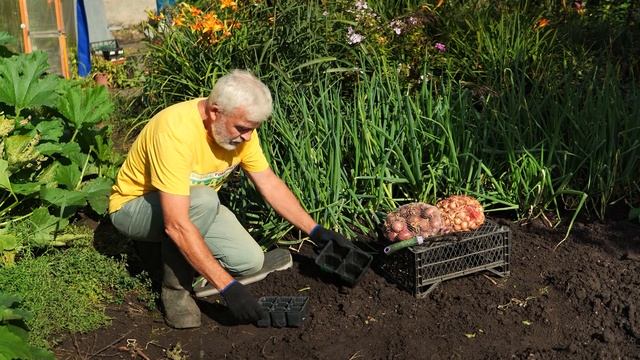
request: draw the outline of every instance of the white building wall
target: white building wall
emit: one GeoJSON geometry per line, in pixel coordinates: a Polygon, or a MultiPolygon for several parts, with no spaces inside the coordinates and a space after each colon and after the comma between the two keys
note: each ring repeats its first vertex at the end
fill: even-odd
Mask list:
{"type": "Polygon", "coordinates": [[[150,10],[155,11],[156,7],[156,0],[103,0],[108,25],[111,30],[116,30],[136,25],[145,20],[147,16],[145,11],[150,10]]]}

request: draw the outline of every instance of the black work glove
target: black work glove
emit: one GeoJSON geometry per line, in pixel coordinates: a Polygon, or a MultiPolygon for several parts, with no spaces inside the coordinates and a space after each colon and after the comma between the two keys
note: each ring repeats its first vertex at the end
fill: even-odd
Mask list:
{"type": "Polygon", "coordinates": [[[231,313],[240,323],[249,323],[256,322],[263,317],[264,310],[256,300],[249,292],[243,284],[235,280],[221,290],[221,294],[224,298],[231,313]]]}
{"type": "Polygon", "coordinates": [[[331,230],[325,228],[318,224],[314,227],[309,235],[310,235],[311,240],[315,243],[318,248],[323,248],[328,242],[332,242],[336,243],[340,246],[345,247],[352,247],[352,243],[340,234],[331,230]]]}

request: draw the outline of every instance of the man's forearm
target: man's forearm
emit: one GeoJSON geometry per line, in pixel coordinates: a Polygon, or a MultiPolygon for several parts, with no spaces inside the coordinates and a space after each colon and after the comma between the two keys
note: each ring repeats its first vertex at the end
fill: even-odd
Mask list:
{"type": "Polygon", "coordinates": [[[263,195],[265,199],[274,209],[278,214],[287,220],[296,227],[309,234],[316,224],[315,220],[303,209],[299,201],[282,180],[276,178],[271,187],[263,195]]]}
{"type": "Polygon", "coordinates": [[[166,228],[167,234],[174,242],[185,258],[191,265],[194,269],[218,289],[222,289],[232,281],[233,277],[225,270],[211,253],[198,229],[191,222],[179,225],[175,224],[166,228]]]}

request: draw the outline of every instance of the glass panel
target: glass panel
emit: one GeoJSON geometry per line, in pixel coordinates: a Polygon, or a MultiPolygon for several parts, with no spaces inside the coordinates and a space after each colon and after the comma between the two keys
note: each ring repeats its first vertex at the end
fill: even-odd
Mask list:
{"type": "Polygon", "coordinates": [[[67,45],[69,49],[76,47],[76,35],[75,12],[75,1],[69,0],[61,0],[62,8],[65,31],[66,35],[67,45]]]}
{"type": "Polygon", "coordinates": [[[30,26],[30,32],[32,37],[40,37],[38,33],[42,32],[49,33],[53,31],[57,33],[57,26],[55,12],[55,5],[53,0],[27,0],[27,4],[30,26]]]}
{"type": "Polygon", "coordinates": [[[21,24],[18,0],[0,0],[0,30],[8,33],[13,36],[16,40],[15,46],[10,46],[10,49],[15,52],[21,52],[23,48],[21,24]]]}
{"type": "Polygon", "coordinates": [[[59,42],[57,37],[53,38],[31,38],[33,51],[40,50],[45,51],[48,55],[48,62],[50,65],[50,72],[53,73],[62,74],[60,58],[60,51],[59,42]]]}

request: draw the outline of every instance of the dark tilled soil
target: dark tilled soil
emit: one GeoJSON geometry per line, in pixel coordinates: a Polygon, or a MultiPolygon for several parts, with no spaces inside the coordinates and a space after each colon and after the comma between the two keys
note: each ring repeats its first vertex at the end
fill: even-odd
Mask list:
{"type": "Polygon", "coordinates": [[[640,359],[640,226],[627,222],[589,223],[577,224],[570,238],[554,250],[564,235],[562,231],[545,227],[542,222],[535,221],[526,225],[508,224],[512,230],[511,277],[501,278],[489,272],[479,272],[443,282],[424,299],[418,299],[387,281],[372,267],[354,288],[344,286],[318,269],[309,257],[299,254],[294,255],[294,268],[273,275],[248,287],[257,296],[308,296],[309,315],[299,328],[259,328],[253,325],[232,325],[217,296],[200,302],[204,315],[202,328],[190,330],[174,330],[165,326],[159,311],[150,311],[133,301],[108,309],[113,319],[112,326],[87,334],[70,336],[55,349],[59,359],[115,358],[132,359],[484,359],[640,359]]]}

